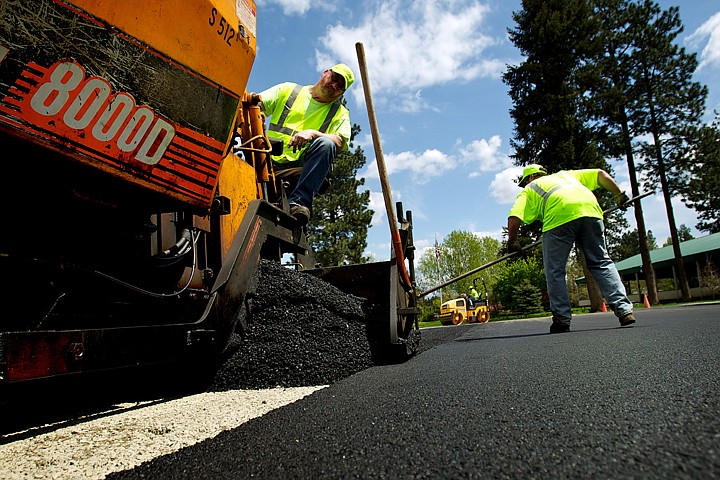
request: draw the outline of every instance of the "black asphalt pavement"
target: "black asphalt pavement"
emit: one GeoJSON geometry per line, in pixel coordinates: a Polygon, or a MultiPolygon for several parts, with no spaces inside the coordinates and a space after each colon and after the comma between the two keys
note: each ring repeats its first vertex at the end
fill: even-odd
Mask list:
{"type": "Polygon", "coordinates": [[[711,479],[720,477],[720,304],[643,309],[636,311],[637,324],[622,329],[611,312],[576,316],[569,333],[549,335],[549,318],[447,327],[423,331],[424,351],[404,364],[369,368],[298,401],[202,443],[107,478],[194,479],[350,479],[445,479],[490,478],[527,479],[590,478],[711,479]]]}

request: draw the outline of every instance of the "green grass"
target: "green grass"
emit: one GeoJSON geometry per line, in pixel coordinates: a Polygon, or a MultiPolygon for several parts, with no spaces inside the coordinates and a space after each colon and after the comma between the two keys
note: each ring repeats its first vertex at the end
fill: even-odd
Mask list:
{"type": "Polygon", "coordinates": [[[440,326],[442,325],[440,321],[436,320],[432,321],[424,322],[419,322],[419,328],[424,328],[431,327],[440,326]]]}
{"type": "MultiPolygon", "coordinates": [[[[497,321],[514,320],[518,319],[537,318],[547,317],[551,316],[551,312],[543,312],[523,314],[517,314],[501,312],[503,313],[491,313],[490,322],[497,321]]],[[[419,328],[442,326],[439,320],[426,321],[428,322],[420,321],[419,324],[419,328]]],[[[585,307],[572,309],[573,314],[589,313],[589,308],[585,307]]]]}

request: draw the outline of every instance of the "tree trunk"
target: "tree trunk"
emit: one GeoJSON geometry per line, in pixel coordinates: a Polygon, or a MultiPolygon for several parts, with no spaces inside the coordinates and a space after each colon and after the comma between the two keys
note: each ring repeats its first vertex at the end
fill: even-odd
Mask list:
{"type": "Polygon", "coordinates": [[[665,168],[665,164],[662,155],[662,146],[657,126],[654,107],[651,103],[650,109],[652,124],[652,133],[655,144],[654,148],[659,175],[664,198],[671,236],[674,255],[676,273],[681,292],[681,300],[686,302],[691,300],[691,296],[683,262],[682,254],[680,248],[680,243],[675,222],[673,208],[671,202],[671,193],[669,187],[665,168]]]}
{"type": "MultiPolygon", "coordinates": [[[[652,263],[648,246],[647,235],[641,203],[638,200],[634,205],[634,212],[638,234],[639,246],[647,292],[648,300],[651,305],[659,305],[656,277],[652,263]]],[[[633,154],[627,115],[623,107],[621,110],[621,122],[623,134],[623,139],[628,167],[632,193],[631,197],[635,197],[640,194],[633,154]]]]}
{"type": "Polygon", "coordinates": [[[590,312],[592,313],[601,311],[603,300],[602,294],[598,285],[588,268],[584,254],[580,249],[576,248],[576,253],[581,264],[584,274],[590,302],[590,312]]]}

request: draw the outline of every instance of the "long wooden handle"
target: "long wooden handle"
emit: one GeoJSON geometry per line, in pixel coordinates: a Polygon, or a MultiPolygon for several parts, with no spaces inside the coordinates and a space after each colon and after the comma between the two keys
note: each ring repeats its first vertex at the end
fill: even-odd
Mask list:
{"type": "Polygon", "coordinates": [[[358,42],[356,48],[365,99],[376,158],[377,166],[390,228],[392,243],[398,265],[399,272],[402,280],[408,290],[413,288],[408,275],[404,260],[404,254],[395,212],[393,208],[392,196],[388,178],[387,171],[381,146],[380,137],[373,104],[372,99],[363,44],[358,42]]]}

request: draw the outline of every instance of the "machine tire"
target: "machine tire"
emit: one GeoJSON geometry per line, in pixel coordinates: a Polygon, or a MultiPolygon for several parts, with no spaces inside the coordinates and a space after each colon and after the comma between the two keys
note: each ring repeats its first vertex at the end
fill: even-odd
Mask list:
{"type": "MultiPolygon", "coordinates": [[[[403,363],[415,355],[418,351],[421,334],[417,326],[417,314],[398,314],[396,322],[387,329],[383,336],[385,345],[383,353],[375,360],[382,364],[392,364],[403,363]],[[393,337],[397,338],[398,343],[390,343],[393,337]]],[[[397,295],[395,308],[402,309],[409,307],[416,307],[417,300],[413,294],[404,290],[402,285],[399,281],[397,284],[397,295]]]]}
{"type": "Polygon", "coordinates": [[[462,313],[458,312],[457,312],[453,314],[452,319],[452,323],[455,325],[460,325],[464,320],[462,313]]]}
{"type": "Polygon", "coordinates": [[[477,315],[477,321],[480,323],[488,323],[490,316],[488,311],[480,311],[477,315]]]}

